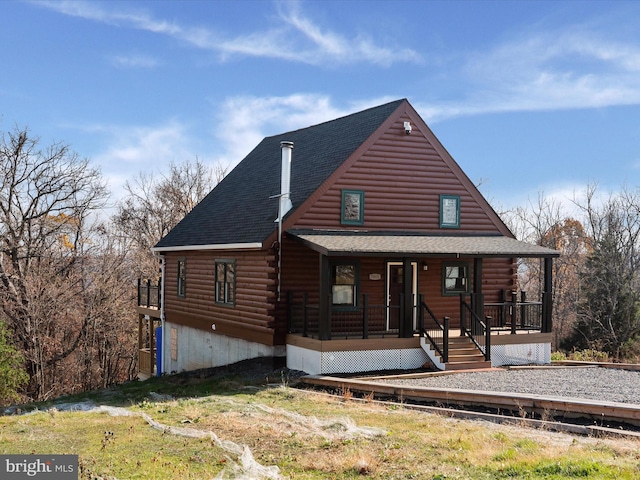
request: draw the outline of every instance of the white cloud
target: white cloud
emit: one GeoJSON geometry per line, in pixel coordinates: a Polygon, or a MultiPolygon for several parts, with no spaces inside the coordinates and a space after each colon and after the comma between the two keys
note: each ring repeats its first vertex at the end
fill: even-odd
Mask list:
{"type": "MultiPolygon", "coordinates": [[[[395,47],[382,47],[375,44],[374,40],[367,35],[361,34],[349,39],[333,31],[324,31],[310,19],[304,16],[297,1],[281,4],[289,8],[285,11],[281,11],[280,18],[302,37],[293,37],[292,40],[302,43],[306,40],[312,45],[308,47],[297,48],[295,52],[305,63],[316,64],[323,63],[327,60],[333,60],[342,63],[357,63],[364,60],[370,63],[388,66],[397,62],[421,62],[421,56],[413,49],[395,47]]],[[[287,44],[279,45],[280,49],[287,44]]]]}
{"type": "Polygon", "coordinates": [[[275,23],[265,30],[248,33],[234,38],[226,38],[211,28],[186,25],[155,18],[146,11],[122,11],[110,9],[115,4],[109,4],[109,9],[96,2],[72,1],[45,1],[34,3],[66,15],[121,27],[137,29],[171,37],[193,47],[218,53],[223,60],[235,55],[242,55],[271,58],[322,66],[333,63],[359,63],[363,62],[386,66],[398,63],[422,61],[420,55],[414,50],[393,45],[389,47],[377,45],[375,40],[366,35],[359,35],[348,37],[327,29],[323,29],[303,14],[297,2],[287,2],[281,4],[280,14],[275,23]]]}
{"type": "Polygon", "coordinates": [[[121,11],[109,10],[103,7],[101,3],[96,2],[67,0],[59,1],[45,0],[33,1],[33,3],[68,16],[76,17],[112,25],[121,26],[174,36],[180,36],[184,30],[176,24],[161,20],[154,19],[144,11],[121,11]]]}
{"type": "Polygon", "coordinates": [[[104,151],[95,153],[92,157],[92,162],[100,166],[104,177],[108,180],[111,191],[116,199],[122,195],[124,182],[140,172],[144,172],[156,174],[166,170],[166,166],[172,161],[177,162],[193,159],[194,155],[191,146],[193,141],[188,137],[187,127],[174,120],[161,125],[151,126],[95,125],[83,128],[87,131],[105,138],[102,143],[108,145],[104,151]]]}
{"type": "Polygon", "coordinates": [[[129,55],[115,55],[110,58],[112,64],[119,68],[138,68],[149,69],[154,68],[160,65],[160,62],[156,59],[149,56],[134,54],[129,55]]]}
{"type": "Polygon", "coordinates": [[[497,112],[538,111],[590,108],[640,104],[640,44],[614,39],[609,31],[602,32],[591,25],[587,27],[565,27],[563,31],[527,32],[484,51],[475,51],[466,58],[460,71],[450,73],[466,79],[464,98],[450,102],[431,103],[420,108],[426,119],[432,122],[446,118],[497,112]]]}
{"type": "Polygon", "coordinates": [[[215,121],[214,134],[217,138],[222,151],[216,160],[222,164],[234,166],[241,160],[266,136],[282,133],[286,131],[305,127],[344,115],[344,111],[332,106],[329,96],[309,94],[296,94],[284,97],[272,97],[238,96],[228,98],[219,108],[215,121]]]}
{"type": "Polygon", "coordinates": [[[613,105],[634,104],[640,102],[640,84],[637,80],[640,62],[640,49],[615,43],[583,32],[575,32],[559,36],[543,35],[492,52],[480,67],[489,70],[493,64],[492,74],[485,75],[484,79],[497,85],[505,94],[504,109],[545,109],[599,107],[613,105]]]}
{"type": "Polygon", "coordinates": [[[188,141],[185,134],[185,127],[176,122],[172,122],[156,127],[112,127],[107,129],[111,135],[113,144],[108,149],[96,159],[104,164],[114,163],[139,164],[152,164],[160,159],[173,160],[179,160],[186,154],[188,141]]]}

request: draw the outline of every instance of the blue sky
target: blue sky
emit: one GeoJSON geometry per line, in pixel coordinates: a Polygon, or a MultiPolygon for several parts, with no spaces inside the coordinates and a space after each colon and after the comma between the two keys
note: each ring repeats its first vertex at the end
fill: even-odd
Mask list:
{"type": "Polygon", "coordinates": [[[121,194],[123,182],[141,171],[162,171],[169,162],[198,158],[208,163],[236,164],[265,136],[307,126],[406,96],[469,176],[498,208],[520,205],[540,192],[564,200],[595,181],[601,189],[619,191],[623,185],[640,187],[640,2],[630,1],[263,1],[182,1],[122,2],[44,1],[0,1],[0,130],[9,131],[16,125],[28,127],[45,145],[60,140],[101,168],[115,196],[121,194]]]}

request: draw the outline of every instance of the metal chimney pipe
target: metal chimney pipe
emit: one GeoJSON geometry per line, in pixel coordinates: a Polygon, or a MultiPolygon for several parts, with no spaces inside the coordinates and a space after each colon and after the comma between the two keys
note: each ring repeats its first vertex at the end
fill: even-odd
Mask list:
{"type": "Polygon", "coordinates": [[[283,141],[280,143],[281,147],[282,160],[281,175],[281,183],[280,202],[279,217],[281,221],[284,216],[292,207],[292,203],[290,199],[290,184],[291,170],[292,152],[294,144],[289,141],[283,141]]]}
{"type": "Polygon", "coordinates": [[[282,225],[285,214],[292,208],[292,203],[290,199],[290,187],[291,165],[293,142],[287,141],[281,141],[281,157],[282,161],[281,172],[281,192],[279,196],[279,209],[277,223],[278,221],[278,249],[277,300],[280,301],[281,297],[281,273],[282,251],[282,225]]]}

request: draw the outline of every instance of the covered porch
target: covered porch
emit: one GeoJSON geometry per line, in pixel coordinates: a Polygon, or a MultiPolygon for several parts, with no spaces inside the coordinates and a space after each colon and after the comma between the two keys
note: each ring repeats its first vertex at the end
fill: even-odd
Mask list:
{"type": "MultiPolygon", "coordinates": [[[[325,232],[296,234],[296,239],[319,254],[318,292],[288,292],[288,316],[287,357],[302,359],[309,371],[309,359],[317,357],[320,362],[312,361],[316,373],[418,368],[428,365],[439,369],[478,368],[515,363],[549,363],[552,325],[552,260],[559,252],[501,236],[470,236],[458,237],[426,235],[325,232]],[[489,291],[490,301],[486,301],[483,285],[483,269],[486,259],[501,258],[512,262],[522,256],[542,258],[545,265],[540,298],[530,299],[525,292],[517,292],[515,282],[507,288],[489,291]],[[370,288],[371,282],[354,282],[353,293],[359,296],[347,306],[336,304],[336,296],[343,290],[336,288],[335,267],[341,259],[375,257],[383,258],[386,265],[383,276],[384,296],[370,288]],[[428,265],[443,272],[442,293],[435,294],[428,286],[428,265]],[[454,290],[457,282],[460,292],[454,296],[446,289],[450,280],[454,290]],[[333,358],[333,367],[322,361],[324,357],[333,358]]],[[[378,277],[370,273],[368,279],[378,277]]]]}

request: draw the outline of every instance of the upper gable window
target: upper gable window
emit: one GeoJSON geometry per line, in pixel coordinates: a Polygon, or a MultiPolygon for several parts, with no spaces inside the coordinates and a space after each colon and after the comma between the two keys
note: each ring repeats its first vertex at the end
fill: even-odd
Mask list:
{"type": "Polygon", "coordinates": [[[460,228],[460,195],[444,195],[440,195],[440,228],[460,228]]]}
{"type": "Polygon", "coordinates": [[[182,258],[178,260],[177,271],[178,276],[177,281],[177,295],[182,298],[186,297],[186,259],[182,258]]]}
{"type": "Polygon", "coordinates": [[[341,224],[362,225],[364,222],[364,191],[348,190],[342,190],[341,217],[341,224]]]}

